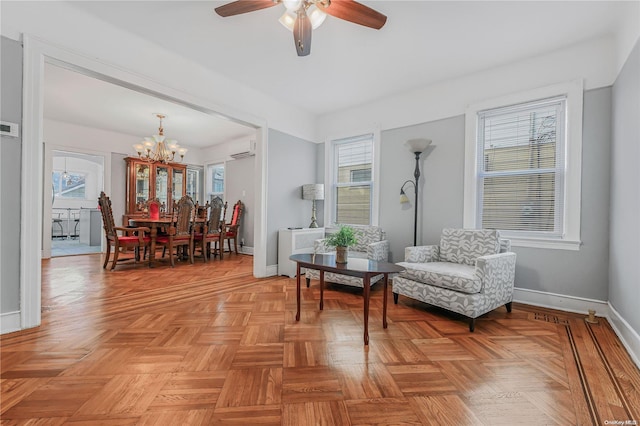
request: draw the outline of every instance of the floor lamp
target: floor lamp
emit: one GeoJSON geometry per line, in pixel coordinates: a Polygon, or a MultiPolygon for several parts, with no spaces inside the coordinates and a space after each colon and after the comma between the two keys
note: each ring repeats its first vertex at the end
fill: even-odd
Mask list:
{"type": "Polygon", "coordinates": [[[425,151],[432,141],[428,139],[411,139],[406,141],[405,145],[415,156],[415,161],[414,180],[406,180],[401,187],[400,196],[400,203],[408,203],[409,199],[405,193],[404,188],[408,183],[412,183],[415,191],[414,208],[414,232],[413,245],[417,246],[417,224],[418,202],[420,172],[419,161],[421,153],[425,151]]]}

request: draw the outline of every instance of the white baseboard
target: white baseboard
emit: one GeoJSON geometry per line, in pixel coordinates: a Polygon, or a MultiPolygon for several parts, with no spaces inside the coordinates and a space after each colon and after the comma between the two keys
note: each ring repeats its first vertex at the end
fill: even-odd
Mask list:
{"type": "Polygon", "coordinates": [[[514,288],[514,301],[536,306],[576,313],[588,314],[589,309],[595,310],[597,316],[601,316],[607,318],[617,336],[621,341],[635,364],[640,368],[640,336],[619,314],[608,302],[538,291],[534,290],[514,288]]]}
{"type": "Polygon", "coordinates": [[[277,264],[275,265],[268,265],[266,269],[266,276],[277,276],[278,274],[278,266],[277,264]]]}
{"type": "Polygon", "coordinates": [[[640,336],[619,314],[609,303],[609,321],[612,327],[624,346],[627,350],[635,364],[640,370],[640,336]]]}
{"type": "Polygon", "coordinates": [[[254,253],[254,249],[253,247],[243,246],[240,248],[240,252],[247,255],[253,255],[254,253]]]}
{"type": "Polygon", "coordinates": [[[16,312],[11,312],[0,314],[0,334],[4,334],[13,332],[21,330],[21,318],[20,311],[14,311],[16,312]]]}
{"type": "Polygon", "coordinates": [[[596,310],[596,315],[608,317],[609,309],[608,302],[596,300],[545,292],[534,290],[518,288],[514,288],[514,301],[531,305],[577,313],[581,313],[588,314],[589,309],[596,310]]]}

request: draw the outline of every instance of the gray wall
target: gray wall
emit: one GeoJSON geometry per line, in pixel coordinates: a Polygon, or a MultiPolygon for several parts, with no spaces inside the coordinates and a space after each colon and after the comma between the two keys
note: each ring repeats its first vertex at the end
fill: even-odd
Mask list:
{"type": "MultiPolygon", "coordinates": [[[[608,277],[609,167],[611,87],[584,92],[582,200],[582,216],[581,237],[583,244],[579,251],[553,250],[517,247],[513,249],[518,255],[516,278],[516,287],[606,301],[608,277]]],[[[418,244],[437,244],[442,227],[461,227],[463,222],[464,128],[464,116],[456,117],[382,132],[381,196],[380,225],[386,230],[391,247],[392,261],[401,261],[405,247],[413,244],[413,205],[403,206],[399,204],[399,190],[405,180],[412,179],[415,163],[414,156],[402,145],[407,139],[420,137],[432,139],[432,145],[421,159],[418,244]]],[[[408,194],[413,203],[413,187],[409,186],[408,194]]]]}
{"type": "Polygon", "coordinates": [[[245,158],[226,162],[225,165],[225,189],[228,205],[226,221],[230,221],[232,216],[232,210],[233,206],[238,200],[242,201],[244,208],[241,219],[240,233],[239,237],[238,244],[244,239],[244,246],[249,247],[254,247],[254,234],[255,174],[255,156],[245,158]]]}
{"type": "Polygon", "coordinates": [[[1,162],[0,173],[0,193],[2,209],[0,231],[2,247],[1,251],[0,292],[0,313],[6,313],[20,310],[20,268],[20,210],[21,198],[20,194],[21,182],[22,91],[22,59],[23,51],[21,43],[2,37],[0,43],[1,58],[0,62],[1,84],[1,120],[20,124],[20,138],[15,138],[4,136],[0,137],[1,162]]]}
{"type": "Polygon", "coordinates": [[[640,312],[638,308],[640,284],[640,150],[640,42],[637,43],[613,86],[613,99],[612,103],[613,121],[611,163],[611,208],[610,237],[609,298],[611,305],[630,325],[636,332],[640,334],[640,312]]]}
{"type": "Polygon", "coordinates": [[[301,186],[305,184],[322,182],[317,180],[316,144],[301,139],[269,128],[268,158],[267,221],[267,266],[277,265],[278,230],[290,227],[307,227],[310,222],[312,206],[310,201],[301,199],[301,186]]]}

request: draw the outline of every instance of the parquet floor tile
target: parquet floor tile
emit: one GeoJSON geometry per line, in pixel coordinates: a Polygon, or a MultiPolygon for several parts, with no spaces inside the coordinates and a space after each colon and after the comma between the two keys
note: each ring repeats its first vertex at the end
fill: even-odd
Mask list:
{"type": "Polygon", "coordinates": [[[303,284],[301,320],[296,322],[295,280],[284,277],[253,278],[251,256],[228,254],[223,261],[179,263],[174,267],[119,266],[115,271],[103,271],[99,255],[43,260],[42,326],[0,336],[0,425],[9,425],[351,425],[597,425],[640,420],[640,373],[605,319],[596,324],[586,324],[581,315],[514,303],[511,314],[499,308],[477,319],[475,333],[470,333],[464,317],[402,297],[397,305],[389,298],[387,330],[382,327],[382,285],[372,287],[369,320],[370,345],[362,345],[363,307],[361,290],[328,284],[323,311],[319,311],[319,283],[303,284]]]}

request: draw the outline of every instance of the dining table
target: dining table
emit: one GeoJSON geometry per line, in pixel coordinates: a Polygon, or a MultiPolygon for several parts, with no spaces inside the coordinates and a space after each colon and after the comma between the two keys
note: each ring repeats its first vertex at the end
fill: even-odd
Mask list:
{"type": "MultiPolygon", "coordinates": [[[[173,225],[176,220],[169,216],[165,217],[154,218],[148,217],[137,217],[129,218],[128,223],[130,226],[137,227],[146,227],[150,229],[149,267],[155,267],[156,240],[159,230],[167,229],[173,225]]],[[[202,226],[205,222],[205,218],[196,218],[193,222],[195,226],[202,226]]]]}

